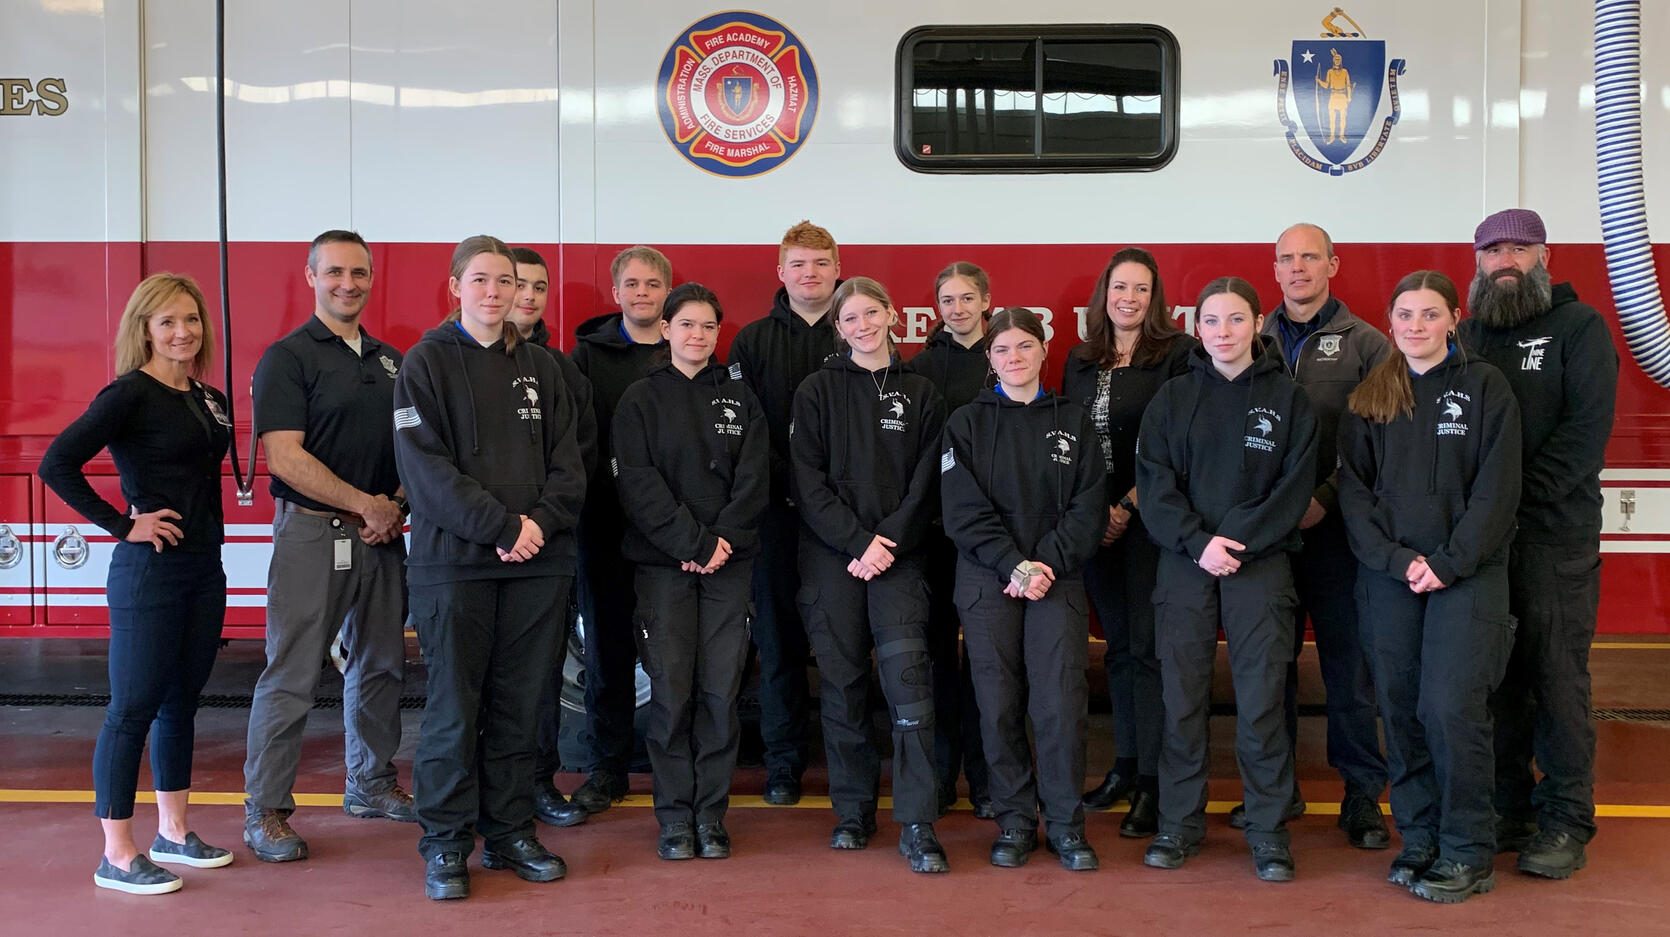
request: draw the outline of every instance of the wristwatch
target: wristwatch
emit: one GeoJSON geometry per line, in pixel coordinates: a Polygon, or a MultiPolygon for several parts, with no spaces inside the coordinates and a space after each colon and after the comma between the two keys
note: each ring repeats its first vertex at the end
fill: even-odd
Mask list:
{"type": "Polygon", "coordinates": [[[1118,506],[1130,513],[1134,514],[1137,510],[1136,505],[1132,500],[1128,494],[1118,500],[1118,506]]]}
{"type": "Polygon", "coordinates": [[[397,494],[390,498],[399,508],[403,516],[409,516],[411,512],[409,504],[406,498],[397,494]]]}

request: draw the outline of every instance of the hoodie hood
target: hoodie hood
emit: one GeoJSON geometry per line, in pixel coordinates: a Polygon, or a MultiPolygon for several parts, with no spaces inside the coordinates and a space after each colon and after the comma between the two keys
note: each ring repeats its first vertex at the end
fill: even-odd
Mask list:
{"type": "Polygon", "coordinates": [[[623,332],[623,317],[620,312],[600,314],[584,321],[575,329],[576,341],[620,348],[624,348],[638,343],[632,342],[623,332]]]}
{"type": "Polygon", "coordinates": [[[536,321],[525,340],[533,344],[549,349],[551,333],[543,318],[536,321]]]}

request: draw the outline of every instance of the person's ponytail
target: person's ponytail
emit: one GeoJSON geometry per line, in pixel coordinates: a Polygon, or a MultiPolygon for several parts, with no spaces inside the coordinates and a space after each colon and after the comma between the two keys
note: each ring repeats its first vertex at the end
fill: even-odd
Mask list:
{"type": "Polygon", "coordinates": [[[1414,405],[1414,397],[1407,361],[1403,352],[1393,344],[1387,358],[1374,368],[1350,395],[1347,402],[1350,411],[1372,422],[1388,423],[1401,416],[1411,416],[1414,405]]]}

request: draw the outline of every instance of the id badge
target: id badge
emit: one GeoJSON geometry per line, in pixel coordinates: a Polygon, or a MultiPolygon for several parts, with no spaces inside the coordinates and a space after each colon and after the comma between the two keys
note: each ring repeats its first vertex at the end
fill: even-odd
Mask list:
{"type": "Polygon", "coordinates": [[[351,569],[352,555],[352,547],[351,540],[340,534],[333,542],[334,549],[333,570],[340,571],[351,569]]]}

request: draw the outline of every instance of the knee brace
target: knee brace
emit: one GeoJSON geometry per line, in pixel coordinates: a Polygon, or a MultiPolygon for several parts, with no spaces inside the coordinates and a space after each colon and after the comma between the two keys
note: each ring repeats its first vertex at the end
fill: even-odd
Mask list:
{"type": "Polygon", "coordinates": [[[904,732],[931,730],[934,726],[933,671],[927,642],[919,628],[878,633],[876,654],[894,730],[904,732]]]}

